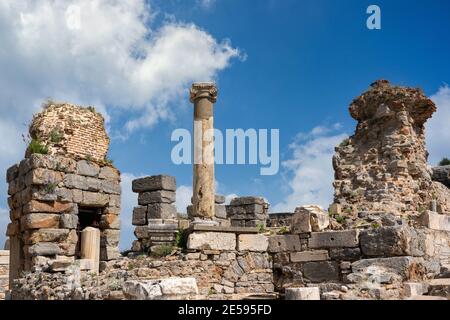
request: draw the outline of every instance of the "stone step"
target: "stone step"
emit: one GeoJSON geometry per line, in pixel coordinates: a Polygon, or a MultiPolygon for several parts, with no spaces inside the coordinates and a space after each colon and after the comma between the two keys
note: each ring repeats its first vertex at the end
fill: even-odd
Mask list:
{"type": "Polygon", "coordinates": [[[443,278],[439,279],[434,279],[430,281],[429,286],[429,294],[431,295],[443,297],[448,298],[450,299],[450,278],[443,278]]]}

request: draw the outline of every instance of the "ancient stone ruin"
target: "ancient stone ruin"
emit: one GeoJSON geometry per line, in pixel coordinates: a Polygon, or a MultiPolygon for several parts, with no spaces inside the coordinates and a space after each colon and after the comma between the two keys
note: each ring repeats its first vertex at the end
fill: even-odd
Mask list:
{"type": "Polygon", "coordinates": [[[119,255],[118,249],[120,226],[120,173],[106,159],[109,143],[105,130],[102,116],[91,108],[85,108],[68,104],[48,104],[43,111],[35,116],[30,127],[31,141],[24,160],[8,169],[7,176],[11,223],[7,227],[7,235],[10,240],[10,278],[11,282],[20,276],[22,272],[34,272],[40,270],[58,271],[75,262],[84,270],[98,270],[99,260],[104,261],[116,259],[119,255]],[[96,229],[98,234],[93,236],[92,241],[82,241],[93,235],[84,234],[89,226],[96,229]]]}
{"type": "MultiPolygon", "coordinates": [[[[301,205],[294,212],[268,213],[269,205],[262,197],[252,196],[237,197],[226,205],[224,197],[215,194],[213,150],[203,139],[195,140],[194,148],[203,162],[193,166],[193,197],[186,216],[178,214],[174,205],[176,194],[176,178],[165,175],[142,177],[133,181],[132,190],[139,195],[133,212],[122,213],[131,215],[136,238],[129,250],[120,254],[118,250],[120,198],[120,174],[105,158],[108,147],[101,117],[92,110],[68,105],[51,105],[35,118],[30,130],[33,139],[24,161],[8,170],[11,216],[8,234],[10,241],[10,286],[5,295],[11,299],[106,299],[111,300],[210,299],[246,299],[331,300],[372,299],[445,300],[450,298],[450,198],[448,166],[432,168],[427,165],[424,125],[437,108],[420,90],[393,86],[386,81],[377,81],[361,96],[352,102],[349,112],[358,122],[355,134],[338,146],[333,161],[335,172],[335,199],[327,211],[315,204],[301,205]],[[95,145],[83,150],[83,139],[96,141],[95,145]],[[53,120],[45,122],[46,114],[53,120]],[[51,133],[53,129],[62,134],[51,133]]],[[[214,83],[197,83],[192,86],[191,100],[194,104],[194,126],[213,129],[213,106],[218,93],[214,83]]],[[[7,251],[0,251],[0,276],[8,268],[2,267],[7,251]]]]}

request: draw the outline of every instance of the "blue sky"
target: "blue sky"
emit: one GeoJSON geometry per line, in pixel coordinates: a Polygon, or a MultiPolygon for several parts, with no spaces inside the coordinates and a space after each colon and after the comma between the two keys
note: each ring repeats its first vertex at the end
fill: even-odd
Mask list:
{"type": "MultiPolygon", "coordinates": [[[[166,174],[175,175],[185,197],[179,200],[179,205],[188,198],[192,169],[188,165],[176,166],[171,163],[170,154],[173,145],[169,138],[174,128],[192,128],[192,111],[187,92],[190,82],[215,79],[219,88],[219,97],[215,109],[215,127],[223,130],[231,128],[280,129],[280,159],[284,164],[276,176],[259,176],[259,166],[216,166],[217,189],[221,194],[258,195],[266,197],[277,211],[289,210],[298,205],[314,202],[326,205],[332,200],[332,181],[331,158],[333,148],[345,135],[353,132],[355,123],[348,114],[348,104],[375,80],[385,78],[396,84],[420,87],[438,103],[439,113],[433,120],[428,139],[433,162],[450,153],[443,142],[450,134],[445,125],[450,119],[450,93],[445,84],[450,82],[450,43],[448,35],[450,28],[450,2],[433,0],[426,1],[298,0],[149,0],[146,7],[140,0],[122,8],[132,13],[126,18],[117,18],[112,1],[98,1],[104,20],[108,28],[100,28],[82,20],[95,31],[71,33],[39,24],[28,37],[10,30],[28,31],[35,21],[17,27],[14,19],[24,12],[33,17],[44,17],[50,12],[58,12],[71,4],[82,4],[81,13],[88,11],[85,1],[65,1],[58,8],[42,0],[36,5],[27,7],[27,1],[19,1],[23,6],[3,4],[3,13],[9,12],[8,19],[0,14],[0,40],[12,45],[12,53],[27,51],[18,57],[0,49],[0,65],[8,70],[0,75],[0,84],[7,86],[0,90],[0,110],[3,120],[0,131],[9,140],[4,147],[5,157],[0,161],[1,171],[22,157],[25,146],[17,141],[32,113],[38,110],[39,101],[49,97],[76,103],[92,103],[106,114],[112,138],[110,156],[124,175],[124,188],[129,188],[129,180],[140,175],[166,174]],[[147,54],[162,51],[164,59],[154,60],[170,67],[158,73],[154,63],[144,67],[129,50],[134,47],[148,49],[147,54]],[[366,8],[376,3],[382,11],[382,30],[368,30],[366,8]],[[65,58],[54,53],[58,49],[57,40],[73,37],[72,42],[60,45],[74,63],[73,70],[64,62],[65,58]],[[86,52],[95,47],[114,48],[112,58],[86,52]],[[52,58],[43,62],[49,72],[44,72],[32,63],[48,56],[52,58]],[[141,77],[129,78],[122,71],[129,65],[141,77]],[[157,46],[168,41],[181,41],[179,46],[157,46]],[[138,18],[143,12],[150,13],[144,24],[138,18]],[[128,36],[127,47],[116,40],[128,36]],[[90,32],[98,38],[88,42],[90,32]],[[16,114],[11,114],[10,106],[16,107],[16,114]],[[144,120],[146,114],[159,114],[144,120]],[[130,121],[138,124],[129,129],[130,121]],[[73,42],[81,41],[74,50],[73,42]],[[37,38],[41,42],[26,43],[37,38]],[[137,44],[128,39],[135,36],[137,44]],[[125,64],[118,65],[121,56],[125,64]]],[[[129,223],[130,211],[135,198],[128,190],[124,190],[124,225],[122,248],[128,247],[133,237],[129,223]]],[[[6,209],[5,186],[1,186],[0,208],[6,209]]],[[[7,219],[0,219],[0,229],[5,230],[7,219]]]]}

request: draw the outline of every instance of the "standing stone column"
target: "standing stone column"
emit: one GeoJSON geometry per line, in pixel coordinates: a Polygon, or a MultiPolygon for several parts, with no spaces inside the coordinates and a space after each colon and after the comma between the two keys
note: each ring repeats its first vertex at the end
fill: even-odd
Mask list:
{"type": "Polygon", "coordinates": [[[99,269],[100,253],[100,230],[96,228],[90,227],[86,227],[81,233],[81,259],[87,259],[92,260],[94,264],[93,272],[98,273],[99,269]]]}
{"type": "Polygon", "coordinates": [[[194,155],[193,178],[193,215],[194,223],[199,222],[208,222],[214,220],[215,212],[215,189],[214,166],[214,144],[213,133],[214,127],[213,106],[217,98],[217,89],[214,83],[193,83],[190,93],[190,100],[194,105],[194,155]]]}

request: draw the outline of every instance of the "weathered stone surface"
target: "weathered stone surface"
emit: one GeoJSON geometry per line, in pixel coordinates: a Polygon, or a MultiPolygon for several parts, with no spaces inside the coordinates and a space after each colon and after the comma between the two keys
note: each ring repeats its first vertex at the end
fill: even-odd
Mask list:
{"type": "Polygon", "coordinates": [[[177,214],[177,212],[175,206],[171,204],[163,203],[154,203],[156,204],[152,204],[148,205],[148,209],[147,214],[148,219],[172,219],[176,218],[177,214]]]}
{"type": "Polygon", "coordinates": [[[308,206],[303,206],[296,209],[294,214],[292,217],[292,229],[294,233],[317,232],[323,231],[328,227],[330,223],[328,214],[320,206],[314,205],[306,205],[308,206]]]}
{"type": "Polygon", "coordinates": [[[231,200],[230,205],[233,206],[239,206],[257,204],[262,205],[266,204],[264,199],[265,198],[249,196],[251,197],[238,197],[231,200]]]}
{"type": "Polygon", "coordinates": [[[220,205],[216,204],[215,207],[215,217],[222,219],[227,219],[227,214],[226,207],[224,205],[220,205]]]}
{"type": "Polygon", "coordinates": [[[60,217],[60,228],[67,229],[76,229],[78,224],[78,215],[74,214],[62,214],[60,217]]]}
{"type": "Polygon", "coordinates": [[[103,181],[93,177],[85,177],[86,189],[84,190],[97,192],[101,190],[101,185],[103,181]]]}
{"type": "Polygon", "coordinates": [[[101,179],[119,181],[120,179],[120,174],[118,170],[114,168],[106,166],[107,167],[102,167],[100,170],[100,172],[98,177],[101,179]]]}
{"type": "Polygon", "coordinates": [[[28,236],[25,237],[25,243],[28,244],[35,244],[41,242],[62,242],[66,240],[69,234],[70,230],[66,229],[38,229],[40,230],[31,231],[28,236]]]}
{"type": "Polygon", "coordinates": [[[216,193],[215,198],[215,203],[218,204],[224,204],[226,200],[225,196],[221,195],[217,195],[216,193]]]}
{"type": "Polygon", "coordinates": [[[148,228],[147,226],[137,226],[135,229],[134,233],[136,237],[136,238],[141,239],[147,239],[149,237],[148,228]]]}
{"type": "Polygon", "coordinates": [[[362,231],[360,235],[360,244],[362,252],[365,256],[371,257],[382,256],[396,256],[415,255],[419,256],[424,254],[418,249],[417,236],[416,232],[408,227],[401,227],[384,227],[362,231]]]}
{"type": "Polygon", "coordinates": [[[160,283],[161,290],[163,295],[193,295],[198,294],[198,290],[197,283],[195,278],[170,278],[166,279],[162,279],[160,283]]]}
{"type": "Polygon", "coordinates": [[[100,260],[105,261],[110,261],[118,258],[119,256],[120,258],[120,252],[118,247],[114,246],[115,247],[108,246],[106,247],[101,247],[100,250],[100,260]]]}
{"type": "Polygon", "coordinates": [[[450,216],[448,215],[443,215],[435,213],[430,211],[427,211],[422,215],[421,220],[423,225],[433,230],[446,231],[450,231],[450,216]]]}
{"type": "Polygon", "coordinates": [[[106,180],[102,180],[104,181],[101,181],[101,188],[102,192],[109,194],[114,194],[118,195],[121,194],[121,187],[119,181],[106,180]]]}
{"type": "Polygon", "coordinates": [[[23,212],[24,214],[31,213],[61,213],[70,212],[73,208],[73,204],[54,201],[55,202],[44,202],[33,200],[29,202],[23,207],[23,212]]]}
{"type": "Polygon", "coordinates": [[[325,261],[329,259],[328,251],[324,250],[319,250],[315,251],[294,252],[293,251],[290,255],[290,261],[295,263],[298,262],[304,262],[321,261],[325,261]]]}
{"type": "Polygon", "coordinates": [[[306,287],[302,288],[286,288],[285,291],[285,299],[288,300],[320,300],[320,291],[319,287],[306,287]]]}
{"type": "Polygon", "coordinates": [[[314,249],[323,248],[356,247],[358,246],[358,230],[347,230],[345,231],[338,231],[328,232],[312,233],[308,244],[310,248],[314,249]]]}
{"type": "Polygon", "coordinates": [[[6,178],[6,182],[9,183],[18,177],[19,171],[19,166],[16,164],[7,169],[6,178]]]}
{"type": "Polygon", "coordinates": [[[352,264],[352,273],[364,273],[371,272],[370,270],[376,267],[381,268],[383,273],[391,272],[399,275],[405,278],[409,277],[413,267],[420,270],[420,265],[423,260],[416,258],[407,256],[403,257],[377,258],[369,259],[365,259],[357,261],[352,264]]]}
{"type": "Polygon", "coordinates": [[[54,214],[46,214],[34,213],[36,214],[31,214],[23,216],[21,219],[21,224],[25,230],[33,229],[48,228],[58,228],[59,226],[60,219],[60,215],[54,214]]]}
{"type": "Polygon", "coordinates": [[[289,251],[302,251],[301,246],[300,239],[298,235],[276,235],[278,236],[273,236],[269,237],[269,244],[268,251],[272,253],[275,253],[289,251]]]}
{"type": "Polygon", "coordinates": [[[139,205],[145,205],[159,203],[164,203],[171,204],[175,202],[176,198],[176,193],[172,191],[162,190],[158,190],[156,191],[139,193],[138,200],[139,205]]]}
{"type": "Polygon", "coordinates": [[[110,246],[114,247],[119,245],[120,237],[120,230],[116,230],[108,229],[107,230],[103,230],[101,233],[100,242],[101,246],[105,247],[110,246]]]}
{"type": "Polygon", "coordinates": [[[65,187],[70,188],[68,189],[73,189],[88,190],[87,180],[86,177],[74,174],[68,174],[66,175],[65,175],[63,183],[65,187]]]}
{"type": "Polygon", "coordinates": [[[38,168],[30,171],[28,173],[25,178],[25,183],[27,186],[36,185],[45,185],[54,184],[56,185],[60,183],[63,179],[63,174],[60,172],[50,170],[42,168],[38,168]]]}
{"type": "Polygon", "coordinates": [[[47,243],[41,242],[29,247],[28,249],[28,253],[33,256],[51,256],[55,255],[60,254],[61,250],[59,246],[55,243],[47,243]]]}
{"type": "Polygon", "coordinates": [[[109,200],[109,196],[106,194],[99,193],[93,192],[83,191],[83,198],[81,203],[80,204],[85,206],[92,207],[104,207],[108,204],[109,200]]]}
{"type": "Polygon", "coordinates": [[[403,284],[404,288],[404,296],[406,297],[410,297],[422,295],[424,294],[428,291],[426,287],[428,287],[422,283],[410,282],[406,282],[403,284]]]}
{"type": "Polygon", "coordinates": [[[123,291],[126,298],[130,300],[153,300],[162,298],[162,293],[161,288],[159,284],[159,281],[155,280],[132,280],[124,283],[123,287],[123,291]]]}
{"type": "Polygon", "coordinates": [[[432,178],[433,180],[441,183],[444,185],[448,188],[450,188],[450,165],[434,167],[432,167],[433,173],[432,178]]]}
{"type": "Polygon", "coordinates": [[[361,251],[360,248],[330,248],[329,251],[330,258],[334,260],[343,261],[354,261],[360,259],[361,255],[361,251]]]}
{"type": "Polygon", "coordinates": [[[120,218],[116,215],[107,215],[105,214],[101,216],[100,225],[101,228],[106,229],[114,229],[119,230],[120,228],[120,218]]]}
{"type": "Polygon", "coordinates": [[[187,249],[195,249],[199,250],[203,249],[218,250],[236,250],[236,235],[231,233],[207,232],[195,232],[188,235],[187,249]]]}
{"type": "Polygon", "coordinates": [[[450,279],[448,278],[442,278],[440,279],[434,279],[429,282],[429,294],[434,296],[438,296],[448,298],[446,299],[450,298],[450,279]]]}
{"type": "Polygon", "coordinates": [[[331,261],[322,261],[320,262],[308,262],[303,265],[303,276],[309,280],[316,283],[320,282],[333,281],[339,281],[339,267],[337,262],[331,261]]]}
{"type": "Polygon", "coordinates": [[[99,175],[100,171],[100,167],[96,164],[93,162],[83,160],[77,162],[77,171],[76,171],[78,175],[96,177],[99,175]]]}
{"type": "Polygon", "coordinates": [[[238,235],[238,249],[236,250],[243,251],[258,251],[263,252],[267,251],[269,243],[268,238],[267,236],[260,234],[240,234],[242,235],[238,235]]]}
{"type": "Polygon", "coordinates": [[[161,175],[157,176],[154,176],[137,179],[132,182],[132,191],[138,193],[150,191],[163,190],[176,191],[176,181],[174,177],[168,176],[161,175]]]}
{"type": "Polygon", "coordinates": [[[136,226],[143,226],[147,224],[147,207],[135,207],[133,210],[132,220],[132,224],[136,226]]]}

